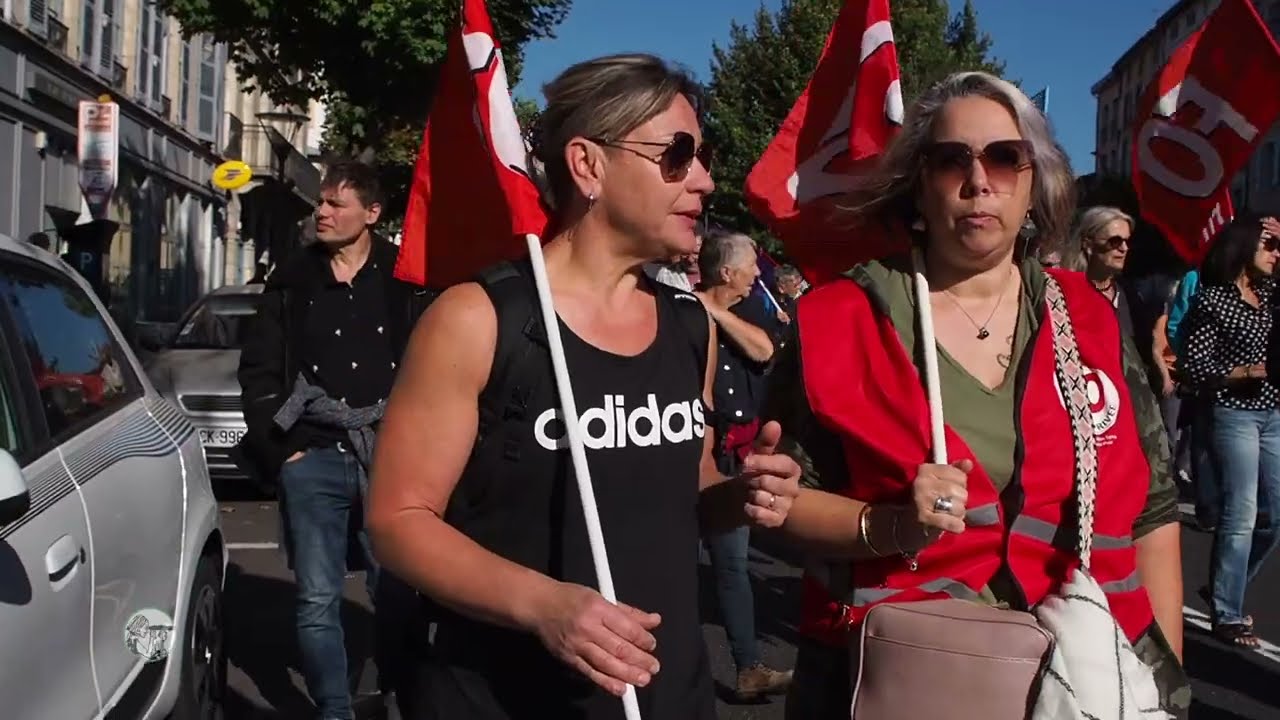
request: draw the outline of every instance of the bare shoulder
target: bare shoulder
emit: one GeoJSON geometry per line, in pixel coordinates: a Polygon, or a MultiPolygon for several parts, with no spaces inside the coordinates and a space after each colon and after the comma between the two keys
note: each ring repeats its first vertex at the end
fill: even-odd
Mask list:
{"type": "Polygon", "coordinates": [[[427,374],[438,382],[442,376],[465,382],[468,387],[474,382],[477,389],[483,386],[490,371],[497,339],[497,315],[492,303],[484,289],[478,283],[463,283],[447,289],[429,306],[415,327],[406,350],[404,373],[427,374]]]}

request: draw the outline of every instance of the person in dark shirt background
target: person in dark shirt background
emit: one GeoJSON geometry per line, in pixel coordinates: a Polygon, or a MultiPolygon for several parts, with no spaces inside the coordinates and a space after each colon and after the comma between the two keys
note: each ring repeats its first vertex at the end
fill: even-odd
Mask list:
{"type": "MultiPolygon", "coordinates": [[[[370,596],[378,595],[379,683],[388,697],[394,688],[383,621],[394,616],[384,599],[406,604],[414,602],[411,590],[379,576],[363,526],[363,508],[374,434],[410,331],[429,296],[392,277],[398,247],[371,232],[381,213],[381,192],[375,170],[358,162],[333,164],[322,183],[320,203],[316,210],[316,242],[292,253],[268,279],[242,354],[239,373],[247,432],[238,452],[246,466],[264,478],[278,478],[285,545],[297,581],[296,628],[304,678],[320,718],[344,720],[354,717],[348,682],[347,653],[339,611],[353,526],[370,596]]],[[[401,626],[393,631],[403,639],[410,629],[401,626]]]]}
{"type": "MultiPolygon", "coordinates": [[[[768,310],[764,298],[751,295],[760,273],[755,243],[745,235],[716,230],[705,236],[698,258],[701,280],[696,292],[718,327],[718,366],[715,370],[713,396],[716,436],[715,458],[720,472],[733,477],[750,450],[759,428],[758,414],[764,399],[767,368],[774,355],[774,344],[767,329],[779,323],[774,313],[768,310]]],[[[761,662],[756,642],[754,600],[747,570],[750,529],[745,526],[727,532],[705,536],[716,579],[716,590],[737,673],[736,690],[741,699],[750,700],[766,694],[786,691],[792,674],[771,669],[761,662]]]]}

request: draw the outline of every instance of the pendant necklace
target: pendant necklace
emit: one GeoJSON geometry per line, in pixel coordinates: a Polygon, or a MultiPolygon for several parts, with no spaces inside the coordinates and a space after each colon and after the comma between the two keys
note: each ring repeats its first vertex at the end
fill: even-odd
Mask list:
{"type": "Polygon", "coordinates": [[[942,290],[951,301],[966,317],[970,322],[978,331],[976,335],[977,339],[984,340],[990,337],[990,332],[988,326],[994,317],[1007,293],[1009,284],[1006,284],[1006,286],[998,298],[994,306],[985,323],[979,325],[973,317],[954,296],[949,290],[942,290]]]}

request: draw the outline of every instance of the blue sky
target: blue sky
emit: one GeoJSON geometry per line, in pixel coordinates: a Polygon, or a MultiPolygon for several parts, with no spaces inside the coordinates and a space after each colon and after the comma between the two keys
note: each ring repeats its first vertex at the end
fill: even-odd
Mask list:
{"type": "MultiPolygon", "coordinates": [[[[1079,175],[1093,171],[1095,102],[1089,90],[1122,54],[1175,2],[1171,0],[1073,0],[1067,3],[1050,0],[974,0],[981,25],[994,39],[993,54],[1006,62],[1006,77],[1020,82],[1029,95],[1049,85],[1049,116],[1079,175]]],[[[525,68],[515,95],[542,101],[540,87],[571,63],[603,54],[630,51],[650,51],[687,66],[705,80],[709,75],[712,42],[726,43],[731,20],[750,21],[761,0],[576,0],[556,39],[533,43],[526,47],[525,68]]],[[[768,9],[776,10],[782,0],[762,0],[768,9]]],[[[950,0],[954,10],[962,6],[962,0],[950,0]]]]}

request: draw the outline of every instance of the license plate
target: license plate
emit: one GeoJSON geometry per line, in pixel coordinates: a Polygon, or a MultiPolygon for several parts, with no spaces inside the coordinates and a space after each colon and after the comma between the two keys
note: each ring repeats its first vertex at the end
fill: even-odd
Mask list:
{"type": "Polygon", "coordinates": [[[199,434],[201,445],[208,447],[230,447],[234,446],[241,440],[245,433],[245,429],[199,429],[199,434]]]}

